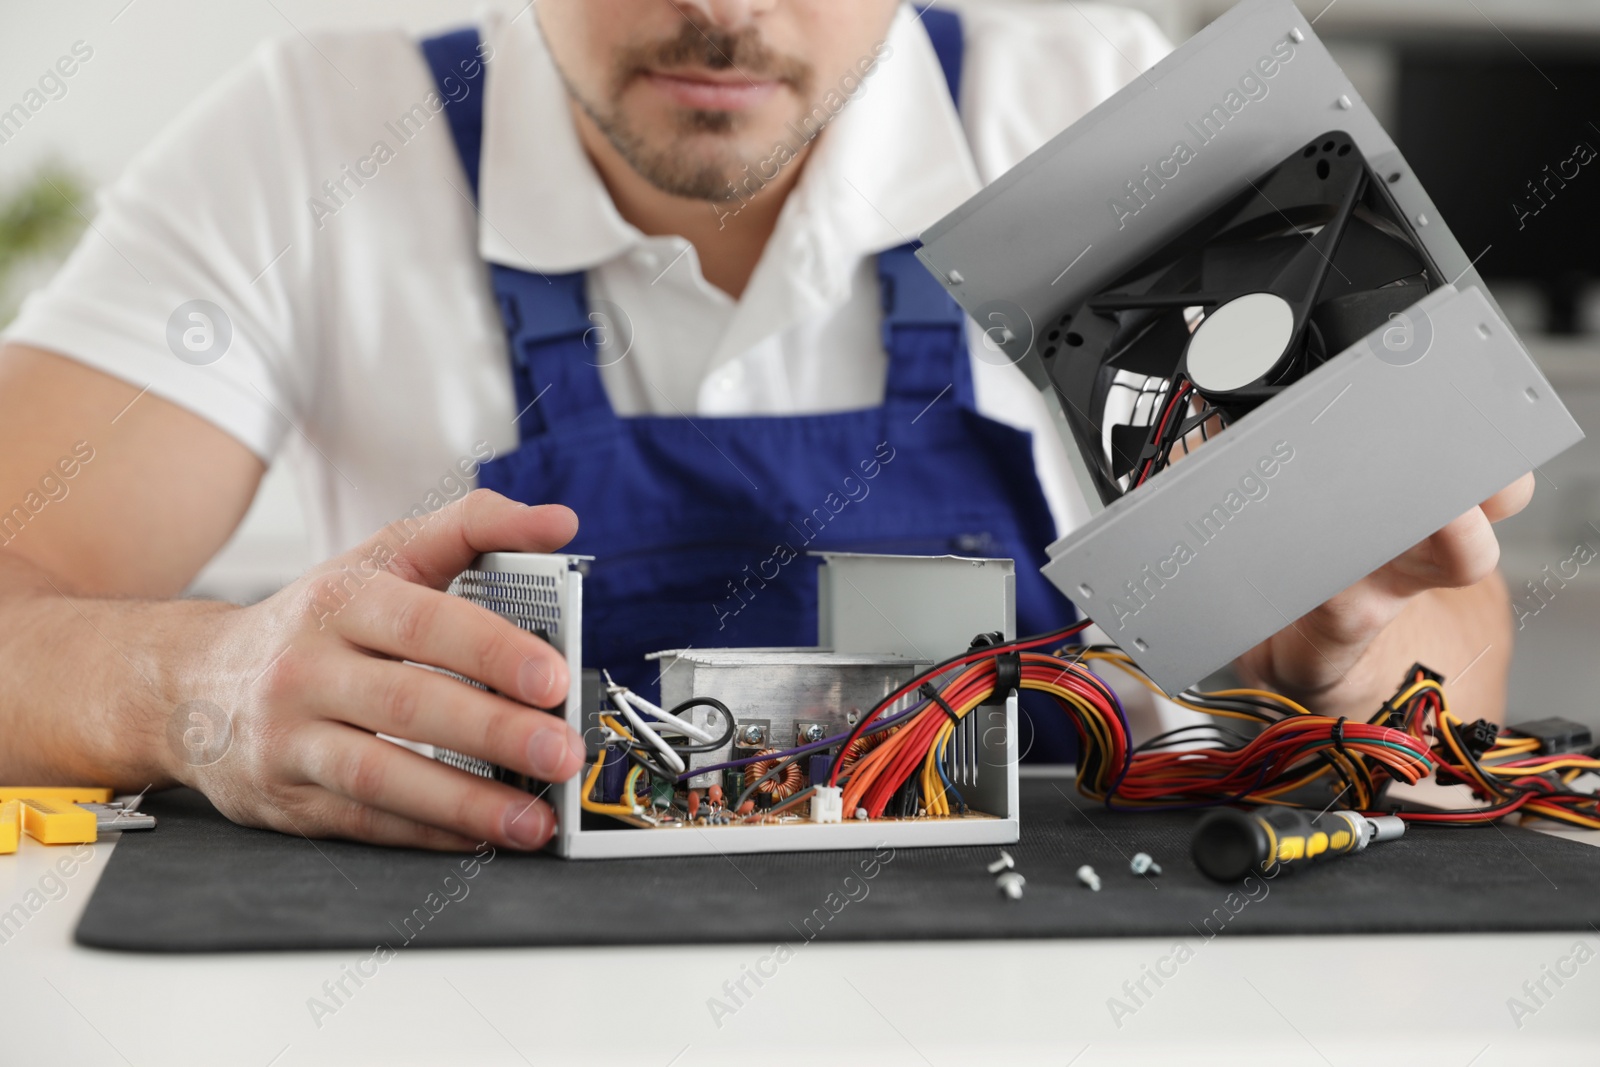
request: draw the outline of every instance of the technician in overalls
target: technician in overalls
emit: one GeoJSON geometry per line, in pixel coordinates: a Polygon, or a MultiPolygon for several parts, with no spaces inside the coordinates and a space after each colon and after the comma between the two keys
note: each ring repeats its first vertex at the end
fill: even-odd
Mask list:
{"type": "MultiPolygon", "coordinates": [[[[1080,4],[953,14],[881,0],[545,0],[507,21],[416,42],[394,33],[329,34],[272,45],[196,105],[118,181],[72,261],[9,330],[0,381],[0,502],[24,501],[0,559],[0,778],[197,786],[235,820],[289,831],[436,847],[543,845],[555,823],[544,803],[386,743],[380,733],[448,747],[554,782],[579,770],[582,742],[554,716],[572,669],[538,639],[441,592],[479,551],[568,551],[597,557],[585,584],[585,659],[648,691],[655,679],[642,656],[662,648],[815,643],[815,550],[1003,556],[1017,560],[1019,631],[1036,633],[1071,621],[1074,608],[1037,573],[1047,545],[1087,515],[1041,398],[913,260],[914,237],[1162,55],[1168,46],[1143,16],[1080,4]],[[270,462],[282,454],[300,470],[321,567],[251,607],[174,600],[238,526],[270,462]],[[501,697],[402,662],[439,666],[482,682],[501,697]],[[223,718],[198,746],[184,739],[219,708],[223,718]]],[[[1509,655],[1508,613],[1489,521],[1522,506],[1526,484],[1489,503],[1245,657],[1243,671],[1333,714],[1370,715],[1412,660],[1470,672],[1453,696],[1482,715],[1498,713],[1509,655]]],[[[1062,758],[1070,732],[1065,718],[1037,716],[1026,732],[1033,757],[1062,758]]]]}

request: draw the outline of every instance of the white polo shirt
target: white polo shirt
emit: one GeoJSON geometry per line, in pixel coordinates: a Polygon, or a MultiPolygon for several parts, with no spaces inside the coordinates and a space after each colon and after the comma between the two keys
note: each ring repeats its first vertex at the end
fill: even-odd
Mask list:
{"type": "MultiPolygon", "coordinates": [[[[577,139],[563,88],[532,13],[482,28],[490,48],[480,211],[475,209],[443,114],[415,109],[435,88],[414,40],[397,31],[322,34],[275,41],[199,100],[103,194],[95,224],[55,280],[29,300],[6,337],[64,354],[158,394],[210,420],[263,458],[297,465],[316,556],[335,554],[423,502],[462,463],[518,445],[507,350],[483,260],[544,273],[589,271],[590,295],[624,309],[633,327],[632,353],[602,371],[606,391],[619,414],[782,415],[864,408],[882,403],[886,367],[873,256],[914,237],[1166,53],[1169,46],[1145,16],[1107,6],[987,4],[965,11],[968,43],[962,116],[952,107],[932,45],[905,7],[887,37],[892,51],[818,142],[743,298],[735,301],[705,281],[694,249],[679,237],[646,237],[620,216],[577,139]],[[220,306],[233,329],[228,351],[210,365],[191,366],[168,348],[169,318],[194,299],[220,306]]],[[[1041,399],[1016,368],[974,356],[975,394],[981,413],[1034,433],[1037,468],[1060,531],[1083,522],[1087,510],[1041,399]]]]}

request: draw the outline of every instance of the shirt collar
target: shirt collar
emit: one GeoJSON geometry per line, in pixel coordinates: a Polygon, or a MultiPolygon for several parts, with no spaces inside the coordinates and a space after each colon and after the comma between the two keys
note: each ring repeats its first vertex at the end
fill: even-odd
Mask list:
{"type": "MultiPolygon", "coordinates": [[[[915,13],[903,4],[891,27],[875,72],[821,135],[783,212],[770,249],[793,247],[801,258],[766,255],[757,274],[780,265],[807,273],[818,296],[846,292],[858,258],[905,243],[979,191],[981,183],[933,46],[915,13]]],[[[489,261],[545,274],[588,270],[626,253],[647,238],[620,215],[579,141],[563,83],[531,12],[485,28],[495,49],[487,80],[480,199],[480,252],[489,261]]]]}

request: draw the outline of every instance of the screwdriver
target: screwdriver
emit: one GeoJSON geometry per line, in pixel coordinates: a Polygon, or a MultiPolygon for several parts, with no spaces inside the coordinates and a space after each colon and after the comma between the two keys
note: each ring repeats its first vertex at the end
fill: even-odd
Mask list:
{"type": "Polygon", "coordinates": [[[1405,833],[1405,822],[1397,816],[1368,817],[1352,811],[1331,811],[1314,818],[1301,808],[1273,807],[1248,812],[1224,807],[1208,813],[1195,828],[1190,851],[1198,868],[1213,880],[1235,882],[1252,872],[1265,873],[1276,867],[1292,870],[1318,861],[1363,851],[1370,843],[1394,840],[1405,833]]]}

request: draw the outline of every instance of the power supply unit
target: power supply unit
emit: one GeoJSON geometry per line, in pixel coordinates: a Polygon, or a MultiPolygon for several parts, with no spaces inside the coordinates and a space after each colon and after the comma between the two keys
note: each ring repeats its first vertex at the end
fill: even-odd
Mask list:
{"type": "MultiPolygon", "coordinates": [[[[597,778],[545,785],[465,754],[420,746],[423,751],[461,770],[510,783],[547,798],[559,817],[559,830],[550,847],[564,858],[588,858],[1010,843],[1018,839],[1016,695],[972,709],[954,732],[950,762],[962,809],[942,819],[915,810],[825,823],[803,809],[788,815],[770,807],[789,795],[775,790],[757,796],[767,807],[745,811],[710,799],[713,790],[734,790],[720,770],[697,773],[702,768],[743,759],[735,780],[747,789],[752,783],[749,767],[784,759],[796,748],[850,757],[846,736],[886,697],[921,670],[968,650],[976,634],[1002,641],[1015,637],[1014,563],[1004,560],[823,553],[819,569],[819,645],[813,648],[664,650],[660,653],[662,705],[642,728],[619,696],[606,693],[622,731],[665,730],[672,720],[655,716],[692,698],[720,702],[681,713],[690,727],[730,734],[726,743],[694,753],[683,777],[646,803],[592,802],[607,786],[597,778]],[[638,808],[599,814],[594,808],[638,808]],[[748,762],[766,752],[770,760],[748,762]]],[[[571,555],[485,554],[451,584],[450,591],[545,638],[573,665],[582,664],[583,573],[595,561],[571,555]]],[[[559,711],[574,730],[592,734],[601,693],[574,668],[565,704],[559,711]]],[[[794,767],[788,788],[822,785],[814,758],[794,767]]],[[[914,694],[885,708],[885,719],[913,712],[923,701],[914,694]]],[[[651,776],[655,786],[677,776],[669,772],[651,776]]]]}
{"type": "Polygon", "coordinates": [[[1473,266],[1482,249],[1463,251],[1394,144],[1290,0],[1245,0],[924,234],[921,260],[986,331],[992,351],[1017,364],[1047,396],[1096,517],[1051,545],[1045,574],[1172,695],[1216,670],[1583,438],[1581,432],[1504,317],[1473,266]]]}

